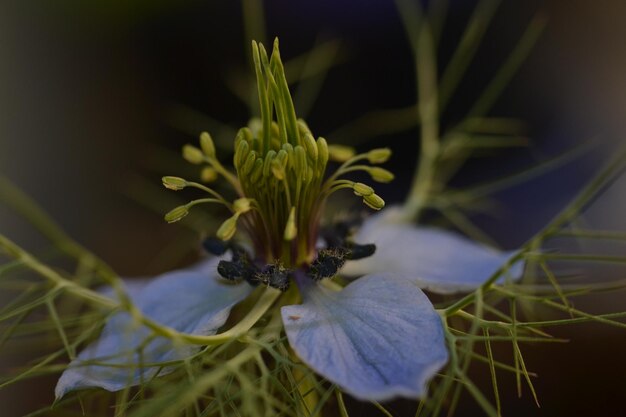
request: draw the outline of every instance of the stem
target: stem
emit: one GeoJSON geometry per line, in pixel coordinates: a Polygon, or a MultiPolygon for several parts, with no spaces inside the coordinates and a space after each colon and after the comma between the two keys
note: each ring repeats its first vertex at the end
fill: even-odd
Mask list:
{"type": "Polygon", "coordinates": [[[415,54],[418,90],[418,112],[420,123],[421,142],[418,169],[413,177],[411,189],[404,207],[405,217],[409,220],[417,221],[434,181],[435,165],[439,152],[438,96],[437,87],[437,72],[434,46],[431,32],[428,23],[424,21],[418,36],[415,54]]]}
{"type": "Polygon", "coordinates": [[[359,154],[349,159],[341,165],[339,167],[325,182],[325,186],[331,183],[339,176],[345,173],[345,169],[357,162],[362,160],[367,159],[367,154],[359,154]]]}
{"type": "MultiPolygon", "coordinates": [[[[126,296],[121,280],[110,266],[96,256],[65,233],[49,216],[37,203],[15,186],[5,177],[0,176],[0,199],[2,199],[17,212],[25,218],[37,229],[57,247],[63,252],[79,261],[85,265],[88,265],[112,287],[120,300],[124,300],[126,296]]],[[[8,239],[4,238],[7,242],[12,243],[8,239]]],[[[0,238],[4,237],[0,234],[0,238]]]]}
{"type": "Polygon", "coordinates": [[[187,182],[187,185],[191,187],[197,188],[206,192],[210,194],[220,201],[231,211],[233,211],[232,206],[222,195],[210,188],[205,186],[202,184],[194,182],[187,182]]]}
{"type": "Polygon", "coordinates": [[[509,260],[506,265],[503,266],[497,271],[484,283],[474,292],[467,295],[449,307],[445,311],[445,315],[449,316],[454,314],[468,305],[474,302],[477,292],[482,291],[483,293],[490,288],[493,284],[508,267],[523,258],[524,253],[539,242],[543,241],[546,237],[556,233],[560,229],[580,214],[581,210],[601,192],[607,184],[611,183],[624,168],[626,161],[626,149],[622,149],[614,160],[590,182],[580,194],[543,229],[522,246],[509,260]]]}
{"type": "Polygon", "coordinates": [[[244,194],[242,190],[241,185],[236,175],[227,170],[216,158],[211,158],[207,157],[206,160],[210,165],[230,183],[233,187],[239,196],[240,194],[243,198],[244,194]]]}
{"type": "Polygon", "coordinates": [[[0,247],[4,248],[9,254],[19,260],[39,274],[53,283],[58,290],[64,290],[76,296],[111,309],[121,309],[128,312],[137,321],[150,329],[158,335],[188,343],[204,345],[215,345],[239,338],[248,332],[281,295],[281,291],[271,288],[266,288],[256,304],[243,319],[230,329],[220,334],[205,336],[182,333],[170,327],[162,325],[148,318],[133,305],[122,290],[122,301],[118,302],[64,278],[48,266],[40,262],[36,258],[4,236],[0,234],[0,247]]]}

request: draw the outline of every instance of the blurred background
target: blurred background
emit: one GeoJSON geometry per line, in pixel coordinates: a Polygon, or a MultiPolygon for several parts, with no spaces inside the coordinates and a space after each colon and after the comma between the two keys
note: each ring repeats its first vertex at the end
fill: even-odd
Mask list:
{"type": "MultiPolygon", "coordinates": [[[[139,0],[133,2],[64,0],[25,2],[6,0],[0,6],[0,173],[34,198],[73,237],[109,263],[121,276],[152,275],[191,262],[203,233],[211,233],[211,216],[197,217],[184,224],[166,225],[161,216],[177,202],[160,184],[162,174],[198,175],[176,155],[183,144],[196,141],[200,130],[210,130],[225,156],[237,129],[249,121],[249,45],[251,36],[269,43],[277,35],[290,77],[303,80],[294,91],[297,115],[305,117],[313,132],[332,141],[359,147],[388,146],[396,151],[390,165],[398,179],[378,192],[389,202],[403,201],[418,156],[419,134],[411,115],[378,121],[379,110],[406,109],[416,103],[415,69],[410,46],[394,1],[317,1],[232,2],[139,0]]],[[[494,196],[499,208],[495,214],[472,218],[505,249],[518,247],[562,208],[622,143],[626,128],[626,47],[626,3],[613,0],[554,0],[550,1],[507,1],[498,7],[476,55],[442,117],[443,128],[461,121],[537,14],[548,20],[545,30],[490,112],[493,117],[519,119],[526,146],[486,153],[468,162],[452,180],[452,186],[465,186],[504,176],[563,154],[585,143],[594,145],[571,162],[494,196]]],[[[537,408],[528,391],[518,400],[512,375],[500,375],[504,415],[626,415],[623,402],[626,340],[623,331],[597,325],[555,328],[553,335],[573,340],[567,344],[524,345],[527,367],[540,375],[535,382],[541,408],[537,408]]],[[[52,401],[53,378],[0,390],[0,415],[22,415],[52,401]]],[[[625,204],[626,180],[618,181],[589,209],[585,221],[597,228],[626,231],[625,204]]],[[[437,49],[439,72],[446,68],[477,2],[450,0],[437,49]]],[[[47,245],[29,224],[4,205],[0,206],[0,232],[36,253],[47,245]]],[[[585,299],[576,307],[592,311],[624,309],[624,292],[614,292],[610,297],[585,299]]],[[[457,415],[478,415],[477,407],[469,397],[462,399],[457,415]]],[[[473,376],[489,394],[489,378],[483,366],[473,376]]],[[[389,405],[399,415],[412,408],[402,401],[389,405]]],[[[371,412],[367,404],[350,403],[356,415],[371,412]]],[[[601,273],[619,274],[615,268],[601,273]]]]}

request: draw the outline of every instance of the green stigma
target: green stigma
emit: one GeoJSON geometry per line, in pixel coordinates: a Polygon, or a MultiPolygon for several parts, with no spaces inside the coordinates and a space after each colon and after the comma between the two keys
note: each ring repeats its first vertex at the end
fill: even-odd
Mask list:
{"type": "Polygon", "coordinates": [[[238,197],[232,204],[220,194],[205,185],[174,177],[164,177],[163,182],[168,189],[177,190],[187,187],[197,188],[209,193],[211,197],[192,201],[169,212],[165,219],[171,223],[184,217],[192,206],[203,203],[217,203],[226,206],[233,214],[218,228],[217,235],[221,240],[229,240],[240,230],[247,235],[255,249],[255,255],[261,262],[280,264],[290,268],[310,265],[316,257],[316,245],[322,211],[329,196],[336,191],[350,188],[371,209],[380,210],[385,204],[369,185],[338,178],[349,172],[362,171],[369,173],[374,181],[387,182],[394,178],[391,173],[381,168],[358,163],[380,164],[387,161],[391,153],[389,149],[384,148],[357,155],[352,148],[328,144],[323,137],[315,137],[304,120],[297,118],[276,39],[270,57],[262,44],[252,41],[252,49],[260,108],[260,119],[253,119],[248,127],[240,128],[234,142],[234,175],[218,161],[211,136],[205,132],[200,135],[200,148],[185,144],[182,156],[191,163],[203,165],[201,177],[208,183],[221,175],[231,184],[238,197]],[[329,160],[343,163],[338,169],[326,179],[326,170],[329,160]]]}

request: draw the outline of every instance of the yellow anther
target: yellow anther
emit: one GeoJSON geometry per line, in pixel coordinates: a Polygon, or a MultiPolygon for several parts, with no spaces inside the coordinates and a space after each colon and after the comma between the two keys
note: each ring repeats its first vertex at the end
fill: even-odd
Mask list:
{"type": "Polygon", "coordinates": [[[303,136],[307,134],[311,134],[311,132],[308,126],[304,120],[302,119],[297,119],[297,125],[301,136],[303,136]]]}
{"type": "Polygon", "coordinates": [[[253,184],[257,183],[262,177],[263,173],[263,169],[264,163],[263,158],[257,158],[255,161],[249,177],[250,177],[250,182],[253,184]]]}
{"type": "Polygon", "coordinates": [[[379,167],[369,167],[368,172],[371,176],[373,180],[379,182],[383,183],[387,183],[391,181],[395,178],[394,174],[387,170],[379,167]]]}
{"type": "Polygon", "coordinates": [[[173,176],[166,176],[162,178],[162,182],[165,187],[171,190],[175,190],[176,191],[181,190],[187,186],[187,181],[182,178],[173,176]]]}
{"type": "Polygon", "coordinates": [[[264,178],[265,177],[269,177],[271,173],[271,165],[274,160],[276,156],[276,152],[273,150],[269,150],[265,156],[263,171],[264,178]]]}
{"type": "Polygon", "coordinates": [[[201,148],[205,155],[210,158],[216,158],[216,151],[215,146],[210,134],[207,132],[202,132],[200,135],[200,142],[201,148]]]}
{"type": "Polygon", "coordinates": [[[375,210],[379,210],[383,208],[385,206],[385,202],[384,201],[381,197],[374,193],[374,194],[364,196],[363,201],[367,206],[375,210]]]}
{"type": "Polygon", "coordinates": [[[371,187],[365,184],[359,182],[355,182],[352,186],[354,193],[359,196],[368,196],[374,194],[374,189],[371,187]]]}
{"type": "Polygon", "coordinates": [[[367,154],[367,158],[370,163],[375,164],[379,164],[387,162],[390,157],[392,153],[391,149],[387,148],[381,148],[377,149],[370,150],[367,154]]]}
{"type": "Polygon", "coordinates": [[[325,168],[326,165],[329,159],[329,152],[328,145],[326,141],[323,137],[318,137],[317,142],[318,153],[319,157],[318,159],[318,163],[320,167],[325,168]]]}
{"type": "Polygon", "coordinates": [[[244,176],[249,174],[252,170],[255,164],[256,158],[256,153],[255,151],[251,151],[248,155],[246,160],[242,167],[241,172],[244,176]]]}
{"type": "Polygon", "coordinates": [[[289,143],[285,143],[282,145],[282,149],[286,151],[288,153],[292,153],[293,151],[293,146],[289,143]]]}
{"type": "Polygon", "coordinates": [[[270,133],[272,138],[279,138],[280,136],[280,128],[278,124],[274,121],[273,120],[270,127],[270,133]]]}
{"type": "Polygon", "coordinates": [[[233,209],[236,213],[241,214],[245,213],[251,210],[252,206],[252,200],[247,198],[239,198],[233,202],[233,209]]]}
{"type": "Polygon", "coordinates": [[[250,144],[252,144],[252,142],[255,137],[252,132],[252,130],[248,127],[242,127],[244,128],[240,128],[236,135],[234,143],[235,150],[238,146],[240,142],[245,140],[246,141],[250,144]]]}
{"type": "Polygon", "coordinates": [[[188,207],[183,205],[184,206],[180,206],[176,207],[170,211],[166,214],[165,214],[164,218],[168,223],[172,223],[176,222],[180,220],[189,214],[189,212],[188,207]]]}
{"type": "Polygon", "coordinates": [[[196,147],[191,145],[184,145],[182,151],[184,159],[193,164],[201,164],[204,160],[204,155],[202,151],[196,147]]]}
{"type": "Polygon", "coordinates": [[[251,132],[253,137],[262,137],[262,121],[260,118],[256,117],[252,117],[248,122],[248,128],[249,128],[251,132]]]}
{"type": "Polygon", "coordinates": [[[295,160],[295,170],[297,175],[303,177],[303,179],[306,174],[307,169],[306,154],[306,150],[301,146],[299,145],[294,148],[295,160]]]}
{"type": "Polygon", "coordinates": [[[276,159],[281,163],[283,167],[285,167],[287,162],[288,154],[284,149],[282,149],[278,151],[276,159]]]}
{"type": "Polygon", "coordinates": [[[328,150],[330,159],[337,162],[344,162],[351,158],[355,155],[355,151],[352,147],[341,145],[328,145],[328,150]]]}
{"type": "Polygon", "coordinates": [[[237,226],[237,221],[239,217],[239,213],[235,213],[234,215],[225,220],[216,232],[216,236],[220,239],[224,241],[230,240],[236,232],[237,226]]]}
{"type": "Polygon", "coordinates": [[[248,141],[243,139],[238,142],[235,150],[234,157],[234,163],[235,167],[239,167],[245,162],[250,150],[250,147],[248,141]]]}
{"type": "Polygon", "coordinates": [[[284,240],[288,241],[292,240],[296,237],[297,233],[297,229],[295,219],[295,207],[292,207],[289,215],[287,223],[285,227],[284,234],[284,240]]]}
{"type": "Polygon", "coordinates": [[[253,138],[249,143],[250,143],[250,147],[256,151],[262,153],[263,151],[263,147],[261,139],[257,138],[253,138]]]}
{"type": "Polygon", "coordinates": [[[312,160],[317,160],[318,156],[318,150],[317,145],[313,137],[310,133],[307,132],[302,136],[305,148],[306,148],[307,153],[312,160]]]}
{"type": "Polygon", "coordinates": [[[280,160],[277,158],[272,161],[271,168],[273,174],[278,180],[282,181],[285,177],[285,170],[283,165],[280,160]]]}
{"type": "Polygon", "coordinates": [[[218,178],[218,174],[216,170],[211,167],[206,167],[202,169],[200,176],[202,182],[209,183],[213,182],[218,178]]]}
{"type": "Polygon", "coordinates": [[[249,142],[255,137],[253,134],[252,130],[248,127],[244,127],[240,129],[240,131],[243,135],[243,139],[249,142]]]}
{"type": "Polygon", "coordinates": [[[287,163],[286,168],[293,169],[295,169],[295,155],[292,144],[286,143],[282,145],[282,149],[286,152],[287,156],[286,161],[287,159],[287,163]]]}

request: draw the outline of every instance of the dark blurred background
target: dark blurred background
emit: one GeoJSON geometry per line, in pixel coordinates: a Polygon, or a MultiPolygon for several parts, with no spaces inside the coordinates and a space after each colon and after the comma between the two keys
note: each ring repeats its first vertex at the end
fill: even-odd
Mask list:
{"type": "MultiPolygon", "coordinates": [[[[160,176],[190,169],[173,157],[184,143],[195,142],[200,130],[209,130],[224,145],[250,117],[246,102],[250,38],[244,29],[242,6],[239,2],[213,1],[43,1],[27,2],[4,0],[0,6],[0,172],[36,199],[71,235],[111,264],[122,276],[150,275],[188,263],[201,234],[191,226],[166,224],[161,216],[170,205],[168,192],[160,189],[160,176]],[[185,257],[169,257],[174,242],[188,252],[185,257]]],[[[559,169],[495,196],[500,208],[497,216],[478,216],[475,220],[506,249],[520,245],[564,206],[624,139],[626,100],[626,3],[618,1],[555,0],[551,1],[506,1],[500,6],[472,65],[443,117],[444,128],[459,121],[510,52],[536,12],[548,17],[548,25],[534,50],[495,105],[491,115],[523,119],[531,147],[513,149],[469,162],[452,183],[460,186],[495,178],[559,155],[583,143],[595,142],[594,151],[559,169]]],[[[325,77],[318,76],[306,87],[320,94],[311,102],[303,90],[295,106],[300,104],[314,133],[337,143],[392,147],[396,152],[391,164],[399,179],[379,192],[388,202],[401,201],[408,188],[418,150],[417,128],[400,130],[362,139],[340,128],[373,110],[407,107],[415,102],[414,63],[394,1],[276,1],[263,6],[267,42],[279,35],[283,59],[303,56],[317,44],[334,62],[325,77]]],[[[528,391],[518,400],[512,375],[499,376],[505,416],[624,415],[625,333],[606,326],[582,326],[554,329],[554,335],[573,340],[568,344],[525,345],[526,366],[540,375],[535,382],[541,407],[537,409],[528,391]]],[[[0,392],[1,415],[22,415],[52,400],[53,379],[37,384],[23,384],[0,392]]],[[[588,211],[587,224],[605,229],[626,230],[623,213],[626,182],[618,182],[588,211]]],[[[476,2],[451,0],[438,50],[440,70],[448,62],[476,2]]],[[[34,252],[46,245],[28,224],[0,205],[0,231],[34,252]]],[[[590,298],[576,306],[593,311],[624,308],[622,291],[602,300],[590,298]]],[[[457,415],[480,415],[470,398],[464,396],[457,415]]],[[[488,369],[480,366],[473,375],[490,394],[488,369]]],[[[365,406],[352,403],[356,414],[373,412],[365,406]]],[[[401,415],[407,404],[400,402],[389,407],[401,415]]]]}

